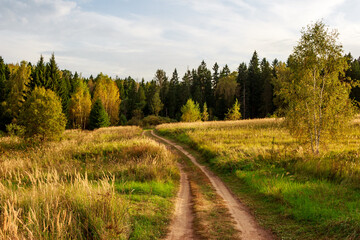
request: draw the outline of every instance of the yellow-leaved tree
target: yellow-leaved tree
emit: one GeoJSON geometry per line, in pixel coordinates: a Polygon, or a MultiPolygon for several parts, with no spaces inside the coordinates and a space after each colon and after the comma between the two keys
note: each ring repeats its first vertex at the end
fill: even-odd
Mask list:
{"type": "Polygon", "coordinates": [[[119,90],[116,84],[111,78],[101,73],[96,77],[95,82],[95,88],[93,96],[93,102],[97,100],[98,99],[100,99],[107,113],[110,118],[111,125],[115,125],[118,124],[119,120],[119,110],[121,101],[120,97],[119,90]]]}
{"type": "Polygon", "coordinates": [[[274,80],[275,92],[278,97],[283,103],[285,115],[285,122],[292,135],[309,143],[313,152],[317,154],[321,144],[328,137],[332,137],[342,132],[343,128],[347,126],[354,114],[354,106],[349,98],[350,86],[345,81],[341,81],[341,77],[344,77],[345,71],[348,67],[346,59],[344,56],[341,44],[337,43],[338,35],[337,30],[330,31],[321,20],[303,30],[301,38],[294,50],[293,54],[289,56],[288,65],[280,64],[277,68],[277,79],[274,80]]]}
{"type": "Polygon", "coordinates": [[[81,80],[80,80],[78,85],[75,91],[71,96],[71,98],[69,104],[69,117],[71,121],[70,125],[71,124],[73,128],[80,128],[85,129],[88,123],[90,113],[91,109],[91,97],[88,88],[85,83],[81,80]]]}

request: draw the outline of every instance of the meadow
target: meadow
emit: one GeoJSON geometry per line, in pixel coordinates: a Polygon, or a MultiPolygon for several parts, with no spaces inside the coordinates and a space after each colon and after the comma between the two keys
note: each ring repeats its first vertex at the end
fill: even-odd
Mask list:
{"type": "Polygon", "coordinates": [[[110,127],[93,131],[67,130],[60,141],[39,143],[26,141],[15,137],[0,137],[0,239],[157,239],[165,236],[172,215],[174,198],[178,188],[179,174],[176,163],[176,157],[163,146],[141,135],[143,129],[136,127],[110,127]]]}
{"type": "Polygon", "coordinates": [[[282,123],[282,119],[257,119],[251,120],[163,124],[157,127],[157,131],[161,134],[172,138],[186,145],[200,153],[204,162],[223,179],[237,196],[249,206],[261,224],[271,229],[281,239],[360,239],[360,234],[360,161],[359,157],[360,149],[360,125],[358,120],[353,122],[349,130],[336,138],[328,139],[321,147],[320,155],[314,155],[310,152],[310,148],[292,137],[282,123]]]}

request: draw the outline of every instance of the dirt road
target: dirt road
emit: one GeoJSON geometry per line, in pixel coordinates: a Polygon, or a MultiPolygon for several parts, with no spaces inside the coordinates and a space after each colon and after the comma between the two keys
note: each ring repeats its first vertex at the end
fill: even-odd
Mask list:
{"type": "MultiPolygon", "coordinates": [[[[272,235],[260,227],[244,205],[235,197],[220,179],[204,166],[200,165],[195,158],[195,157],[179,145],[169,140],[164,138],[157,135],[151,130],[151,134],[155,137],[171,145],[184,154],[193,162],[193,164],[200,168],[203,173],[207,176],[218,194],[223,198],[229,211],[234,219],[236,223],[236,227],[241,233],[241,238],[245,240],[245,239],[254,240],[262,240],[273,239],[272,235]]],[[[180,237],[176,239],[181,239],[180,237]]]]}
{"type": "Polygon", "coordinates": [[[193,221],[193,216],[191,202],[190,184],[188,180],[187,174],[182,170],[182,167],[179,163],[180,175],[180,188],[175,205],[175,209],[174,218],[172,222],[170,227],[170,231],[166,239],[169,240],[192,239],[194,239],[194,232],[192,227],[193,221]]]}

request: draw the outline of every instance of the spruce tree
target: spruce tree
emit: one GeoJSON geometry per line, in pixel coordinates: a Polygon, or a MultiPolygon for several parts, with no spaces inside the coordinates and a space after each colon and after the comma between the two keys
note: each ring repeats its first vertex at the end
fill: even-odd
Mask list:
{"type": "Polygon", "coordinates": [[[53,91],[58,94],[60,78],[60,71],[56,62],[55,59],[54,52],[46,66],[46,81],[45,86],[47,89],[51,89],[53,91]]]}
{"type": "Polygon", "coordinates": [[[168,94],[166,103],[164,104],[167,104],[169,118],[175,118],[176,112],[178,109],[178,101],[177,97],[178,93],[179,82],[177,70],[175,69],[173,73],[172,77],[170,81],[168,94]]]}
{"type": "Polygon", "coordinates": [[[240,110],[244,119],[249,117],[249,87],[248,76],[248,71],[247,67],[245,63],[241,63],[238,68],[238,73],[237,82],[239,86],[238,90],[239,90],[238,94],[237,94],[240,100],[241,104],[241,110],[240,110]]]}
{"type": "Polygon", "coordinates": [[[220,74],[219,78],[222,78],[227,76],[231,73],[229,68],[227,64],[226,64],[220,72],[220,74]]]}
{"type": "Polygon", "coordinates": [[[274,109],[273,102],[273,89],[272,80],[273,76],[271,67],[269,62],[264,58],[261,63],[260,65],[261,69],[261,82],[263,82],[261,99],[262,103],[260,107],[260,117],[265,117],[273,114],[274,109]]]}
{"type": "Polygon", "coordinates": [[[110,122],[109,117],[100,99],[97,99],[94,103],[91,109],[89,119],[89,129],[92,130],[103,127],[106,127],[110,125],[110,122]]]}
{"type": "Polygon", "coordinates": [[[191,72],[191,95],[193,100],[198,103],[201,104],[203,103],[203,95],[202,86],[198,73],[194,68],[191,72]]]}
{"type": "Polygon", "coordinates": [[[261,102],[262,89],[263,85],[261,82],[261,72],[259,66],[259,60],[257,52],[255,51],[250,61],[248,69],[249,95],[250,93],[249,100],[249,113],[250,113],[249,117],[252,118],[256,118],[260,116],[260,109],[262,101],[261,102]]]}
{"type": "Polygon", "coordinates": [[[216,89],[217,83],[218,85],[219,77],[219,67],[216,61],[215,63],[212,69],[213,69],[214,72],[212,76],[212,88],[215,89],[216,89]]]}
{"type": "Polygon", "coordinates": [[[41,54],[40,59],[35,67],[33,67],[33,71],[31,75],[31,80],[29,86],[32,91],[36,86],[39,87],[45,87],[46,81],[46,67],[45,65],[43,56],[41,54]]]}

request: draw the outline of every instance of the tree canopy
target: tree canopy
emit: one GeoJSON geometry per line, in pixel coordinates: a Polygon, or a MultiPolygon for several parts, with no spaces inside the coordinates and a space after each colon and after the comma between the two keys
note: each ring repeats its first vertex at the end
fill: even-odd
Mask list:
{"type": "Polygon", "coordinates": [[[333,136],[346,126],[353,115],[354,111],[353,105],[349,98],[350,86],[344,81],[339,80],[344,76],[348,66],[346,59],[343,54],[342,45],[337,43],[338,35],[337,31],[328,29],[323,22],[317,22],[302,31],[302,35],[298,44],[294,49],[293,53],[289,58],[287,67],[285,64],[280,64],[277,71],[276,90],[276,94],[282,98],[286,105],[285,115],[286,123],[293,135],[305,141],[310,143],[313,152],[319,153],[320,144],[327,136],[333,136]]]}
{"type": "Polygon", "coordinates": [[[195,103],[192,99],[188,99],[187,103],[183,106],[182,105],[181,111],[182,113],[181,120],[185,122],[191,122],[200,121],[201,119],[201,114],[199,106],[199,104],[195,103]]]}
{"type": "Polygon", "coordinates": [[[36,137],[42,140],[51,139],[49,140],[54,140],[58,139],[65,130],[66,122],[66,117],[62,111],[62,107],[60,99],[52,90],[47,90],[42,87],[35,87],[22,106],[18,121],[18,124],[25,126],[25,137],[36,137]]]}

